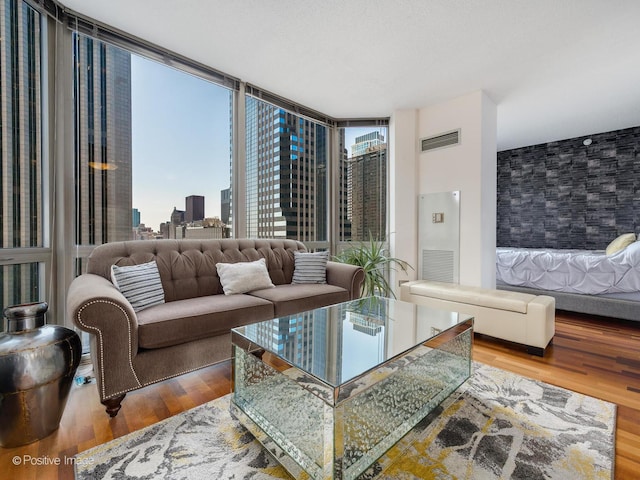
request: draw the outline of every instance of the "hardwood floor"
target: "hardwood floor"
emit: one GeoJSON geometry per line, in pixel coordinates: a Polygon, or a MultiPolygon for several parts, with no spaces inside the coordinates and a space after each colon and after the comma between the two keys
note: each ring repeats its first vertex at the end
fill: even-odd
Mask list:
{"type": "MultiPolygon", "coordinates": [[[[544,358],[528,355],[523,347],[476,335],[473,348],[474,360],[612,402],[617,405],[615,476],[617,480],[635,479],[640,477],[640,323],[622,321],[557,312],[556,334],[552,345],[544,358]]],[[[0,448],[0,477],[9,479],[73,479],[73,456],[79,452],[139,429],[230,392],[230,363],[225,363],[205,369],[128,394],[118,415],[110,419],[99,402],[95,385],[73,387],[59,429],[47,438],[26,446],[10,449],[0,448]]]]}

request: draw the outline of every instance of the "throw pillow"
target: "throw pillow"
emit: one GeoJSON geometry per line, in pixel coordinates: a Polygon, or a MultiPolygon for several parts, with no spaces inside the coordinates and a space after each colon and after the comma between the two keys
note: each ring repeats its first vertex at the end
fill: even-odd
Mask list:
{"type": "Polygon", "coordinates": [[[325,251],[310,253],[303,253],[295,251],[294,256],[295,263],[292,284],[326,284],[326,268],[329,256],[329,252],[325,251]]]}
{"type": "Polygon", "coordinates": [[[154,305],[161,304],[165,302],[163,289],[156,261],[130,266],[123,266],[111,265],[111,276],[113,284],[118,288],[131,304],[135,312],[138,312],[154,305]]]}
{"type": "Polygon", "coordinates": [[[636,241],[636,235],[633,233],[627,233],[619,236],[610,243],[607,247],[605,251],[606,255],[611,255],[623,250],[632,243],[636,241]]]}
{"type": "Polygon", "coordinates": [[[274,288],[275,286],[270,279],[267,268],[265,258],[260,259],[252,262],[224,263],[217,263],[216,267],[225,295],[238,294],[265,288],[274,288]]]}

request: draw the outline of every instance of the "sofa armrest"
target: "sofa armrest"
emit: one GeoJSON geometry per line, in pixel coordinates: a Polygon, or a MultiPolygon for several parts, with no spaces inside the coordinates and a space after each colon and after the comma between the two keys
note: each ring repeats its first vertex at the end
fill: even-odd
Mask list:
{"type": "Polygon", "coordinates": [[[327,264],[326,276],[328,284],[341,287],[345,289],[349,292],[349,299],[355,299],[360,298],[362,290],[362,284],[364,280],[364,271],[361,267],[344,263],[329,261],[327,264]]]}
{"type": "Polygon", "coordinates": [[[109,280],[94,274],[83,274],[73,280],[68,290],[67,301],[67,311],[76,326],[92,335],[91,354],[100,395],[102,400],[118,395],[124,392],[141,386],[133,366],[133,360],[138,350],[138,324],[136,315],[131,305],[121,293],[109,280]]]}

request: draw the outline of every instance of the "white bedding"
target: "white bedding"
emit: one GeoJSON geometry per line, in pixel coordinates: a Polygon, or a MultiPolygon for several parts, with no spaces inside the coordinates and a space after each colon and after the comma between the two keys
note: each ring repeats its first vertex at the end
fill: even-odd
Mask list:
{"type": "Polygon", "coordinates": [[[636,241],[616,254],[607,256],[604,251],[515,248],[497,248],[496,263],[496,279],[498,283],[546,290],[595,295],[602,294],[640,292],[640,241],[636,241]]]}

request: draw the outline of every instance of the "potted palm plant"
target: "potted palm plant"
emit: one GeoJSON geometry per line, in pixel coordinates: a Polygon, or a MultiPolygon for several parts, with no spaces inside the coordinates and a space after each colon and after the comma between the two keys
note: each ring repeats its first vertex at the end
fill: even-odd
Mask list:
{"type": "Polygon", "coordinates": [[[395,298],[395,294],[386,277],[387,270],[395,270],[399,268],[406,273],[408,269],[413,269],[408,262],[397,258],[388,256],[387,251],[381,242],[376,241],[371,235],[368,242],[359,243],[347,249],[334,257],[336,261],[359,266],[363,268],[365,275],[362,290],[362,296],[368,296],[379,295],[387,297],[392,296],[395,298]]]}

